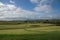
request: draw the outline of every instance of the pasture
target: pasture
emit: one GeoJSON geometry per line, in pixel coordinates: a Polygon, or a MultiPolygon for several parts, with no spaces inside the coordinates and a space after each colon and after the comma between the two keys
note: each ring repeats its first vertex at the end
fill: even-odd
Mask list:
{"type": "Polygon", "coordinates": [[[0,40],[60,40],[60,26],[56,26],[53,24],[49,24],[37,23],[33,24],[28,23],[26,24],[13,25],[0,25],[0,40]]]}

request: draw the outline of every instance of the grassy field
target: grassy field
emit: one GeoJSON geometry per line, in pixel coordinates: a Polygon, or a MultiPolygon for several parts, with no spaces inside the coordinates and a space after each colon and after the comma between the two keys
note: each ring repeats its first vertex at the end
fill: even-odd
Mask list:
{"type": "Polygon", "coordinates": [[[25,24],[15,25],[0,25],[0,40],[60,40],[60,26],[56,26],[52,24],[43,24],[41,23],[33,24],[27,23],[29,24],[25,24]]]}

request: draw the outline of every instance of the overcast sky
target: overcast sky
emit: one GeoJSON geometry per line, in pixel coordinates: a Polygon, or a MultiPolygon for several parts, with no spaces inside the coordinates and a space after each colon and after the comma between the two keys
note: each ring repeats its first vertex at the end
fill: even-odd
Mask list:
{"type": "Polygon", "coordinates": [[[15,19],[16,20],[21,19],[19,20],[24,19],[22,20],[29,19],[58,19],[56,18],[60,19],[60,0],[0,0],[0,20],[11,20],[15,19]]]}

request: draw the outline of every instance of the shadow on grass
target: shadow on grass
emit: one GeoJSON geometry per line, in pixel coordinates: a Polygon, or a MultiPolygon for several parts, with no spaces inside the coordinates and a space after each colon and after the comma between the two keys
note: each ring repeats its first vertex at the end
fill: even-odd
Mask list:
{"type": "Polygon", "coordinates": [[[25,29],[23,28],[0,28],[0,30],[6,30],[17,29],[25,29]]]}
{"type": "Polygon", "coordinates": [[[2,34],[2,36],[0,33],[0,40],[60,40],[60,31],[52,31],[54,32],[49,32],[41,34],[28,34],[20,35],[16,35],[8,34],[10,35],[6,34],[2,34]]]}

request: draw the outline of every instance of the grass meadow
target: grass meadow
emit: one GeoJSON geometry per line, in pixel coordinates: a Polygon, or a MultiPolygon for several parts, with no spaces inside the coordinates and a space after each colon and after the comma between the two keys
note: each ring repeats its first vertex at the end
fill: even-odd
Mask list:
{"type": "Polygon", "coordinates": [[[60,40],[60,26],[56,26],[53,24],[47,24],[39,23],[33,24],[27,23],[29,24],[25,24],[13,25],[0,25],[0,40],[60,40]]]}

